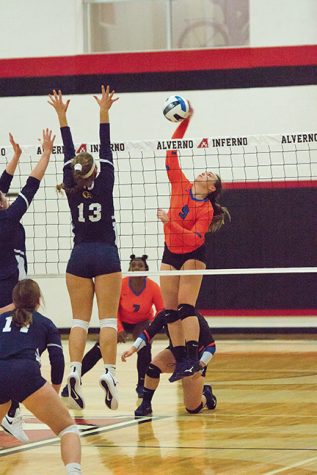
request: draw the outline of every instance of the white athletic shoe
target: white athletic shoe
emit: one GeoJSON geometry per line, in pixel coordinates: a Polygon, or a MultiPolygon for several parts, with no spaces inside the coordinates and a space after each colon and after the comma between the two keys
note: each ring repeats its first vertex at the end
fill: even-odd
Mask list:
{"type": "Polygon", "coordinates": [[[12,435],[13,436],[17,439],[22,442],[28,442],[29,438],[23,430],[22,425],[23,421],[22,416],[19,409],[17,409],[14,417],[13,418],[7,415],[3,418],[1,425],[5,431],[12,435]]]}
{"type": "Polygon", "coordinates": [[[118,392],[117,388],[118,382],[109,371],[106,371],[100,378],[99,382],[100,386],[104,389],[105,393],[105,403],[109,409],[114,410],[118,409],[119,402],[118,397],[118,392]]]}
{"type": "Polygon", "coordinates": [[[68,397],[69,407],[73,409],[80,410],[84,409],[85,405],[85,404],[82,393],[81,385],[81,381],[79,375],[75,372],[71,372],[68,377],[67,380],[68,392],[69,396],[68,397]]]}

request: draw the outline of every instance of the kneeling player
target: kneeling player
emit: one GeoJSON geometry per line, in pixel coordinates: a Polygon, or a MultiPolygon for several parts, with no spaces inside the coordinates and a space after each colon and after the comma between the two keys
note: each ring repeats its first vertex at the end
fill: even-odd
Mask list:
{"type": "MultiPolygon", "coordinates": [[[[184,402],[187,412],[194,414],[198,414],[205,406],[209,409],[215,409],[217,402],[216,397],[213,395],[211,385],[204,385],[204,379],[208,364],[216,350],[215,342],[212,336],[207,322],[203,316],[197,312],[197,316],[199,323],[199,351],[201,370],[191,376],[182,379],[184,402]]],[[[152,414],[152,407],[151,402],[155,392],[159,384],[161,373],[173,373],[175,367],[176,361],[171,343],[167,348],[161,351],[151,362],[148,367],[145,380],[143,400],[139,407],[135,410],[135,416],[146,416],[152,414]]],[[[143,331],[133,344],[130,349],[124,352],[121,357],[122,361],[126,361],[126,359],[149,343],[155,335],[167,327],[166,316],[166,311],[162,310],[156,317],[147,330],[143,331]]]]}

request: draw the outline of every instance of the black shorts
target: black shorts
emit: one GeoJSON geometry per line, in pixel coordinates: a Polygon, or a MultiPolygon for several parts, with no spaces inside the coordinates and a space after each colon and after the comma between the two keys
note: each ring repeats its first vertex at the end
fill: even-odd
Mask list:
{"type": "Polygon", "coordinates": [[[15,286],[18,282],[19,275],[18,272],[18,268],[15,273],[11,276],[5,279],[1,280],[0,281],[0,307],[3,307],[12,303],[12,293],[15,286]]]}
{"type": "Polygon", "coordinates": [[[41,376],[40,367],[37,361],[26,359],[9,359],[7,360],[0,360],[0,405],[11,400],[21,402],[43,386],[47,381],[41,376]]]}
{"type": "Polygon", "coordinates": [[[180,254],[172,253],[164,243],[164,250],[162,259],[162,263],[170,265],[174,267],[175,269],[180,270],[186,261],[191,260],[191,259],[200,261],[206,264],[207,258],[207,250],[205,242],[203,245],[193,251],[188,253],[180,254]]]}
{"type": "Polygon", "coordinates": [[[117,247],[103,242],[84,242],[74,246],[69,260],[67,266],[66,272],[79,277],[88,278],[93,278],[99,275],[109,274],[122,271],[117,247]]]}

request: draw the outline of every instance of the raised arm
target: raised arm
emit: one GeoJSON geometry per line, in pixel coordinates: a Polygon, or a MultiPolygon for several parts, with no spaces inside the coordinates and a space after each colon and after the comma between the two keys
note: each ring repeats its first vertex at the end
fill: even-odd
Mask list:
{"type": "Polygon", "coordinates": [[[49,100],[48,102],[56,111],[60,127],[64,148],[64,161],[65,163],[74,158],[75,154],[75,149],[70,129],[68,125],[67,116],[67,112],[70,101],[69,99],[65,101],[63,98],[61,90],[53,90],[53,94],[49,94],[49,100]]]}
{"type": "Polygon", "coordinates": [[[52,131],[45,129],[43,132],[42,148],[43,152],[38,162],[31,172],[26,184],[22,189],[19,195],[10,207],[5,211],[10,219],[16,221],[20,221],[20,220],[27,210],[39,187],[40,182],[44,175],[48,165],[56,135],[52,136],[52,131]]]}
{"type": "Polygon", "coordinates": [[[14,154],[12,158],[8,163],[5,170],[2,174],[0,178],[0,189],[3,193],[7,193],[9,190],[12,180],[14,174],[16,170],[22,151],[19,145],[15,141],[12,134],[10,132],[9,134],[9,139],[11,144],[13,148],[14,154]]]}
{"type": "Polygon", "coordinates": [[[36,165],[30,173],[30,177],[33,177],[41,181],[44,175],[47,168],[52,151],[55,138],[55,135],[52,135],[52,131],[48,129],[44,129],[42,135],[42,154],[40,159],[36,165]]]}
{"type": "Polygon", "coordinates": [[[53,90],[53,94],[49,94],[49,99],[51,99],[47,102],[54,108],[57,114],[59,122],[60,127],[68,127],[67,116],[66,114],[70,101],[69,99],[65,101],[64,102],[61,90],[55,91],[57,90],[53,90]]]}
{"type": "Polygon", "coordinates": [[[103,84],[101,87],[101,97],[93,96],[99,106],[100,110],[100,149],[99,154],[100,160],[101,172],[105,171],[109,173],[112,178],[114,176],[113,165],[113,158],[110,141],[110,130],[109,115],[109,111],[112,106],[119,98],[114,98],[115,91],[114,90],[110,92],[110,88],[108,84],[106,88],[103,84]]]}
{"type": "MultiPolygon", "coordinates": [[[[178,184],[183,183],[188,181],[181,169],[178,158],[178,152],[175,150],[169,150],[166,154],[166,159],[165,163],[168,177],[171,184],[178,184]]],[[[172,136],[172,140],[177,139],[183,138],[189,125],[190,117],[183,120],[178,126],[172,136]]]]}
{"type": "Polygon", "coordinates": [[[109,124],[109,111],[112,106],[114,102],[115,102],[120,98],[114,98],[115,91],[114,90],[110,92],[110,87],[108,84],[106,88],[103,84],[101,87],[101,98],[96,97],[98,96],[93,96],[98,104],[100,108],[100,124],[109,124]]]}

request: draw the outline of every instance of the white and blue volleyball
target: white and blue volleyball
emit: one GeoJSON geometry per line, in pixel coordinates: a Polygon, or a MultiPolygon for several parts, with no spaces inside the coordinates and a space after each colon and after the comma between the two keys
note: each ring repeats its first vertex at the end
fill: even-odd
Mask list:
{"type": "Polygon", "coordinates": [[[163,112],[164,116],[170,121],[175,122],[179,122],[186,118],[190,115],[190,106],[188,101],[184,98],[178,95],[174,95],[167,98],[164,103],[163,112]]]}

